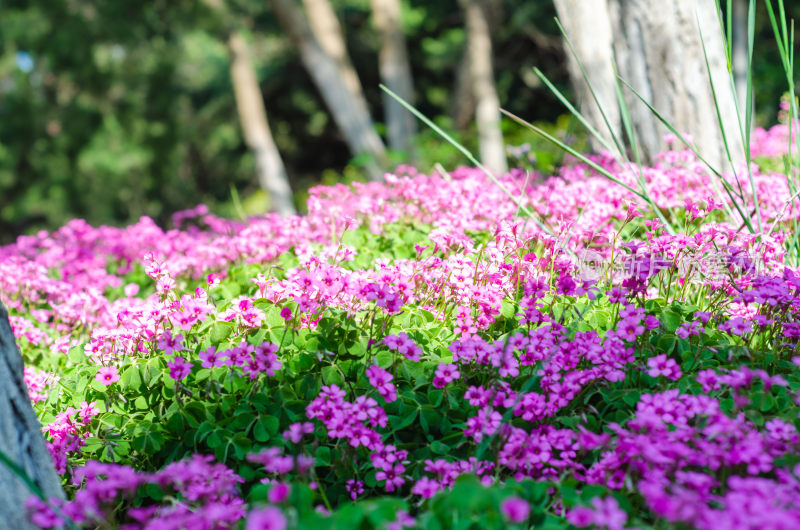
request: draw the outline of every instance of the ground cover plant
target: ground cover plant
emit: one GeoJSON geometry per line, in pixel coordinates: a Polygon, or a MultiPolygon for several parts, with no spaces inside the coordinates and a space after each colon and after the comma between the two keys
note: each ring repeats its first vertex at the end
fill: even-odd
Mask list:
{"type": "MultiPolygon", "coordinates": [[[[0,294],[26,362],[25,377],[69,501],[31,498],[27,508],[36,525],[96,528],[536,528],[599,527],[800,528],[800,459],[798,455],[800,284],[793,227],[798,217],[790,176],[773,170],[789,144],[787,125],[755,133],[751,150],[763,169],[752,171],[761,216],[770,232],[748,234],[703,166],[689,149],[664,152],[652,167],[621,166],[610,154],[591,161],[632,188],[643,178],[657,212],[623,186],[613,186],[591,166],[569,163],[548,180],[519,169],[499,178],[502,189],[476,168],[427,176],[402,166],[384,182],[312,188],[306,216],[269,216],[242,223],[214,217],[203,206],[175,215],[173,229],[163,230],[146,218],[125,228],[93,227],[79,220],[0,248],[0,294]]],[[[724,176],[751,211],[754,204],[748,181],[724,176]]]]}

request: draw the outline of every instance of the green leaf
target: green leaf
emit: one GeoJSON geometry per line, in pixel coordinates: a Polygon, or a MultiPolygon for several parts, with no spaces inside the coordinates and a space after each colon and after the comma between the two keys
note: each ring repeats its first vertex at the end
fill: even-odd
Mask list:
{"type": "Polygon", "coordinates": [[[445,455],[449,453],[450,449],[447,445],[437,440],[430,444],[430,448],[433,453],[441,455],[445,455]]]}
{"type": "Polygon", "coordinates": [[[86,360],[86,356],[84,352],[82,347],[78,346],[74,346],[68,351],[68,356],[70,360],[76,363],[80,363],[86,360]]]}
{"type": "Polygon", "coordinates": [[[335,366],[330,365],[322,368],[322,372],[323,380],[326,385],[337,384],[335,385],[341,386],[345,383],[341,375],[335,366]]]}
{"type": "Polygon", "coordinates": [[[267,442],[270,438],[270,434],[266,428],[261,422],[257,422],[254,426],[254,430],[253,434],[256,441],[261,442],[267,442]]]}
{"type": "Polygon", "coordinates": [[[663,311],[661,318],[662,323],[667,330],[671,332],[675,332],[682,322],[682,318],[680,314],[670,311],[663,311]]]}
{"type": "Polygon", "coordinates": [[[227,322],[219,321],[221,322],[215,322],[211,332],[211,340],[213,344],[218,345],[226,339],[232,333],[233,329],[233,323],[227,322]]]}
{"type": "Polygon", "coordinates": [[[123,390],[138,391],[142,385],[142,379],[137,365],[131,365],[125,370],[121,376],[121,386],[123,390]]]}
{"type": "Polygon", "coordinates": [[[318,466],[329,466],[331,462],[331,451],[329,447],[325,446],[319,446],[315,452],[315,464],[318,466]]]}

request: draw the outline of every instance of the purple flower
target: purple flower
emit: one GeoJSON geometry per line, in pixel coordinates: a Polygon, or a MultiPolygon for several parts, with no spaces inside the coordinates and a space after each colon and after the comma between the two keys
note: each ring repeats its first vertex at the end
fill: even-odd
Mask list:
{"type": "Polygon", "coordinates": [[[501,511],[506,519],[510,522],[515,523],[522,523],[528,519],[530,512],[530,506],[528,502],[518,497],[511,497],[504,500],[501,504],[501,511]]]}
{"type": "Polygon", "coordinates": [[[645,329],[643,325],[640,324],[640,319],[637,317],[629,317],[621,321],[618,325],[617,331],[616,333],[618,337],[631,342],[635,341],[638,336],[644,333],[645,329]]]}
{"type": "Polygon", "coordinates": [[[158,348],[162,349],[168,355],[169,355],[176,351],[183,351],[181,344],[184,338],[181,334],[177,335],[173,337],[170,331],[165,331],[157,343],[158,348]]]}
{"type": "Polygon", "coordinates": [[[663,376],[672,380],[678,380],[682,375],[682,371],[675,361],[664,354],[660,354],[647,360],[647,365],[649,369],[647,373],[652,377],[656,377],[663,376]]]}
{"type": "Polygon", "coordinates": [[[627,289],[621,286],[616,286],[605,293],[608,295],[610,303],[625,303],[628,292],[627,289]]]}
{"type": "Polygon", "coordinates": [[[192,363],[186,363],[184,357],[179,356],[175,358],[173,362],[168,362],[167,365],[170,369],[170,377],[177,381],[185,379],[189,374],[193,365],[192,363]]]}
{"type": "Polygon", "coordinates": [[[346,489],[350,496],[352,500],[356,500],[358,496],[364,493],[364,481],[352,479],[348,479],[345,483],[346,489]]]}
{"type": "Polygon", "coordinates": [[[216,367],[223,366],[223,362],[221,354],[217,352],[216,346],[211,346],[206,350],[200,351],[198,355],[202,362],[201,366],[204,368],[211,368],[216,367]]]}
{"type": "Polygon", "coordinates": [[[726,331],[734,335],[740,336],[746,333],[749,333],[753,331],[752,323],[748,321],[744,321],[742,317],[735,317],[720,325],[719,328],[720,331],[726,331]]]}
{"type": "Polygon", "coordinates": [[[366,371],[366,375],[370,383],[387,402],[394,402],[397,398],[396,387],[390,382],[394,377],[387,371],[376,365],[371,365],[366,371]]]}
{"type": "Polygon", "coordinates": [[[405,479],[401,475],[406,469],[404,465],[399,463],[394,464],[376,472],[376,480],[381,481],[386,481],[385,488],[387,492],[394,492],[396,488],[400,487],[405,483],[405,479]]]}
{"type": "Polygon", "coordinates": [[[290,491],[290,487],[287,483],[283,482],[274,482],[271,487],[268,493],[268,501],[275,504],[279,504],[284,502],[288,498],[290,491]]]}
{"type": "Polygon", "coordinates": [[[617,500],[613,497],[608,497],[604,499],[597,497],[592,499],[592,505],[595,509],[594,518],[594,523],[599,526],[605,526],[610,530],[621,530],[627,520],[627,515],[619,506],[617,500]]]}
{"type": "Polygon", "coordinates": [[[460,373],[456,364],[441,364],[437,366],[435,377],[433,380],[433,386],[436,388],[444,388],[447,384],[460,378],[460,373]]]}
{"type": "Polygon", "coordinates": [[[314,425],[309,422],[297,422],[292,424],[291,424],[287,430],[283,432],[283,437],[287,440],[295,444],[300,443],[304,434],[309,434],[314,432],[314,425]]]}
{"type": "Polygon", "coordinates": [[[287,520],[279,508],[272,506],[261,509],[257,509],[250,512],[245,525],[245,530],[285,530],[287,525],[287,520]]]}
{"type": "Polygon", "coordinates": [[[578,506],[568,512],[567,517],[568,522],[573,525],[580,528],[584,528],[594,524],[595,516],[594,511],[587,507],[583,506],[578,506]]]}
{"type": "Polygon", "coordinates": [[[417,481],[412,489],[412,494],[419,495],[424,498],[429,498],[431,497],[442,488],[441,484],[436,480],[426,477],[422,477],[417,481]]]}

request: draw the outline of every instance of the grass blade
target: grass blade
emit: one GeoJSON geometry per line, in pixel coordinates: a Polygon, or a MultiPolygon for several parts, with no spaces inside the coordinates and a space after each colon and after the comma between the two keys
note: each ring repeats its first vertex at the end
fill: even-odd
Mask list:
{"type": "Polygon", "coordinates": [[[613,174],[563,142],[540,128],[513,114],[501,108],[501,112],[515,121],[529,128],[550,142],[595,170],[609,180],[621,186],[643,200],[649,205],[664,224],[670,233],[674,233],[672,226],[664,217],[662,212],[647,194],[638,191],[616,178],[613,174]]]}
{"type": "Polygon", "coordinates": [[[629,84],[625,80],[620,78],[620,80],[641,102],[645,104],[648,108],[667,129],[672,133],[688,148],[694,153],[697,157],[719,180],[728,194],[737,211],[751,231],[754,232],[748,216],[743,213],[739,204],[733,196],[733,189],[729,183],[725,181],[721,174],[701,155],[693,145],[689,143],[683,135],[675,129],[663,115],[659,112],[629,84]]]}
{"type": "Polygon", "coordinates": [[[553,235],[551,230],[538,219],[531,210],[526,207],[492,174],[472,153],[443,130],[406,101],[383,84],[379,87],[393,98],[416,117],[441,136],[462,153],[470,162],[483,171],[504,194],[509,197],[516,206],[530,218],[543,230],[550,235],[553,235]]]}

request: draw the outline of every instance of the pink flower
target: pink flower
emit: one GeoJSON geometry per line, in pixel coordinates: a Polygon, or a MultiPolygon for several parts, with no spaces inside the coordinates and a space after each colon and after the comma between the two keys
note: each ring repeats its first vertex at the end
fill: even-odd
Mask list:
{"type": "Polygon", "coordinates": [[[397,399],[396,388],[390,381],[394,378],[388,371],[382,369],[376,365],[371,365],[366,371],[366,375],[370,383],[387,402],[392,402],[397,399]]]}
{"type": "Polygon", "coordinates": [[[528,519],[530,512],[530,506],[528,502],[518,497],[511,497],[504,500],[501,504],[500,508],[504,516],[509,522],[516,523],[522,523],[528,519]]]}
{"type": "Polygon", "coordinates": [[[280,509],[272,506],[262,509],[256,509],[251,511],[247,519],[245,526],[245,530],[285,530],[287,525],[287,520],[280,509]]]}
{"type": "Polygon", "coordinates": [[[387,492],[393,492],[404,484],[405,480],[401,475],[406,469],[404,465],[396,462],[395,465],[387,466],[376,473],[376,480],[381,481],[386,481],[385,488],[387,492]]]}
{"type": "Polygon", "coordinates": [[[618,325],[617,332],[617,336],[622,339],[631,342],[635,341],[638,336],[644,333],[645,329],[640,323],[640,319],[635,317],[623,319],[618,325]]]}
{"type": "Polygon", "coordinates": [[[417,481],[412,489],[412,494],[419,495],[424,498],[430,498],[443,487],[441,485],[438,481],[426,477],[422,477],[417,481]]]}
{"type": "Polygon", "coordinates": [[[604,499],[595,496],[591,502],[595,510],[594,517],[594,523],[599,526],[604,526],[611,530],[621,530],[627,520],[627,515],[619,506],[617,500],[613,497],[608,497],[604,499]]]}
{"type": "Polygon", "coordinates": [[[656,377],[663,376],[672,380],[677,380],[682,376],[682,372],[679,366],[673,359],[669,358],[664,354],[660,354],[647,360],[648,374],[652,377],[656,377]]]}
{"type": "Polygon", "coordinates": [[[280,315],[283,319],[289,321],[292,317],[292,312],[290,308],[289,307],[285,307],[281,309],[280,314],[280,315]]]}
{"type": "Polygon", "coordinates": [[[447,384],[460,378],[460,373],[456,364],[441,364],[437,366],[435,378],[433,380],[433,386],[436,388],[444,388],[447,384]]]}
{"type": "Polygon", "coordinates": [[[96,375],[96,380],[107,386],[120,380],[117,368],[113,366],[104,366],[99,369],[96,375]]]}
{"type": "Polygon", "coordinates": [[[296,444],[302,440],[304,434],[309,434],[314,432],[314,425],[309,422],[297,422],[290,425],[288,429],[282,433],[284,438],[289,441],[296,444]]]}
{"type": "Polygon", "coordinates": [[[134,283],[130,283],[125,286],[124,290],[124,294],[128,297],[133,297],[137,295],[140,289],[139,285],[134,283]]]}
{"type": "Polygon", "coordinates": [[[744,321],[742,317],[735,317],[720,325],[719,328],[720,331],[726,331],[734,335],[740,336],[746,333],[751,333],[753,329],[752,323],[748,321],[744,321]]]}
{"type": "Polygon", "coordinates": [[[568,522],[573,525],[580,528],[584,528],[594,524],[595,516],[594,512],[590,508],[583,506],[578,506],[568,512],[567,517],[568,522]]]}
{"type": "Polygon", "coordinates": [[[396,515],[397,519],[395,521],[391,522],[386,525],[386,530],[401,530],[406,527],[411,527],[415,526],[416,522],[415,518],[411,516],[405,511],[398,511],[396,515]]]}

